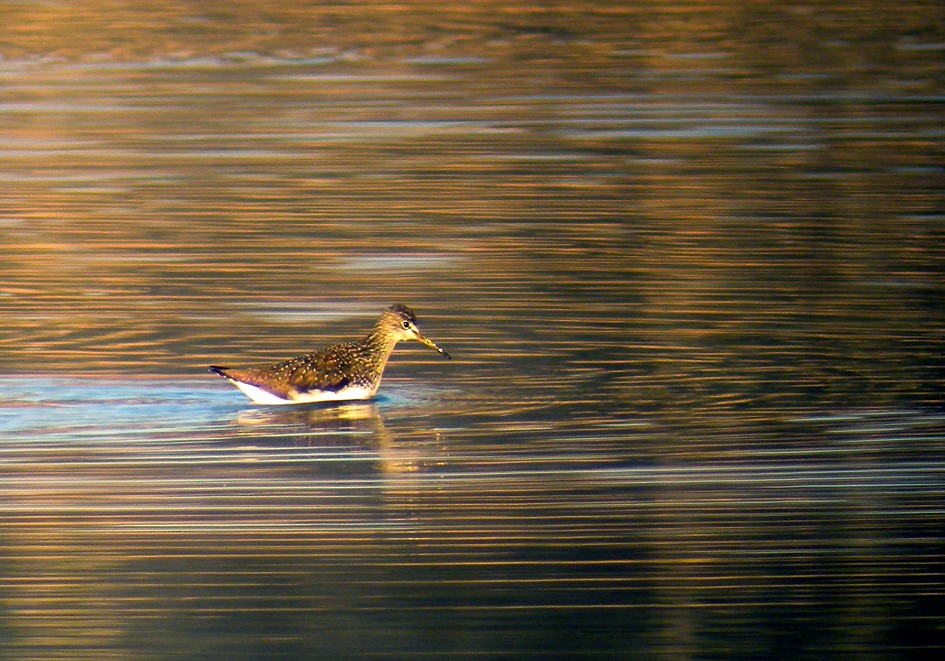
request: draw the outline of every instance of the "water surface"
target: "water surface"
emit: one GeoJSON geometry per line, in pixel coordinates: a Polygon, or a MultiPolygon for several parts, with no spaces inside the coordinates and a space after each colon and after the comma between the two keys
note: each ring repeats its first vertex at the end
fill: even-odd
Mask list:
{"type": "Polygon", "coordinates": [[[945,480],[943,225],[942,35],[927,4],[805,6],[604,3],[320,6],[113,4],[100,8],[1,1],[0,92],[0,657],[15,659],[200,658],[912,658],[940,649],[945,625],[942,570],[945,480]],[[204,366],[274,361],[366,332],[382,308],[396,301],[414,306],[424,332],[455,356],[451,362],[416,344],[397,349],[376,402],[282,410],[255,406],[204,366]]]}

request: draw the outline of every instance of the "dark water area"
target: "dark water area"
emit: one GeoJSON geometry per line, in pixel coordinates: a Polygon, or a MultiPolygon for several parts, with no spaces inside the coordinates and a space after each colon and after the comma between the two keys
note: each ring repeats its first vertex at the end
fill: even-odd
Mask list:
{"type": "Polygon", "coordinates": [[[936,659],[945,645],[945,276],[945,10],[937,3],[438,3],[67,3],[0,0],[0,624],[0,659],[529,658],[936,659]],[[365,334],[384,306],[411,304],[424,332],[454,356],[451,362],[414,343],[398,347],[373,402],[295,408],[255,406],[205,365],[266,363],[365,334]]]}

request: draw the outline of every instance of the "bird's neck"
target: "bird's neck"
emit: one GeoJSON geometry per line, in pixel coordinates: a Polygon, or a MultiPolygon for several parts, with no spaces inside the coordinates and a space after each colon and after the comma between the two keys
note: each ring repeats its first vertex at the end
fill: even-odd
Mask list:
{"type": "Polygon", "coordinates": [[[371,356],[382,365],[388,358],[397,344],[398,340],[385,331],[380,327],[375,327],[367,337],[365,343],[371,356]]]}

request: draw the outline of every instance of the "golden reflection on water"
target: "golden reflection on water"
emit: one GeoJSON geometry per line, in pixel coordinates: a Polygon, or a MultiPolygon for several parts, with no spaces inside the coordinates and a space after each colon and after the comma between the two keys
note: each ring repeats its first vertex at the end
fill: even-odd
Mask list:
{"type": "Polygon", "coordinates": [[[934,648],[941,627],[942,363],[942,36],[923,4],[795,6],[612,3],[412,5],[190,5],[157,2],[78,5],[0,1],[5,34],[0,50],[0,485],[0,656],[21,659],[504,656],[796,658],[890,656],[934,648]],[[205,371],[208,362],[268,362],[362,334],[384,306],[402,301],[415,308],[425,329],[455,353],[451,364],[405,346],[394,354],[376,403],[279,411],[255,408],[205,371]]]}

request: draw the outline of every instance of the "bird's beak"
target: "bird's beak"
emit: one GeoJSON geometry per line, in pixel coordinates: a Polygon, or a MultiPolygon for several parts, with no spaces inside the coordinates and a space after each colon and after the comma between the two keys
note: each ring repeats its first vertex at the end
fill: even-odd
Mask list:
{"type": "Polygon", "coordinates": [[[450,360],[451,356],[447,352],[435,344],[435,343],[424,336],[417,331],[415,339],[419,342],[437,351],[446,358],[450,360]]]}

